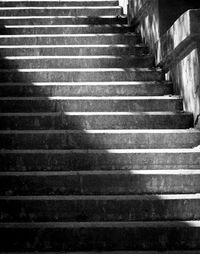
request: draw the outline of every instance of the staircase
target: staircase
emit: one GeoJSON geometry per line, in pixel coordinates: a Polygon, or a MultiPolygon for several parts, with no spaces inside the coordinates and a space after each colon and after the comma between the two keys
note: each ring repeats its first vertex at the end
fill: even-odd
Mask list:
{"type": "Polygon", "coordinates": [[[200,253],[200,131],[193,129],[193,114],[183,111],[181,98],[173,95],[173,85],[169,82],[165,82],[162,71],[154,67],[154,60],[139,37],[128,25],[117,0],[48,0],[6,0],[0,2],[0,22],[1,26],[0,45],[0,147],[0,249],[0,253],[71,252],[113,254],[137,254],[174,253],[200,253]]]}

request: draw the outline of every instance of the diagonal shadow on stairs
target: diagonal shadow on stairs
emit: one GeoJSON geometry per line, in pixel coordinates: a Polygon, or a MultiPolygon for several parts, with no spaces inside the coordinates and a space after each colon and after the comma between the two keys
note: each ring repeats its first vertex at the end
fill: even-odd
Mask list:
{"type": "MultiPolygon", "coordinates": [[[[0,193],[4,198],[0,199],[1,209],[1,226],[0,231],[2,235],[1,251],[36,251],[105,250],[164,250],[185,249],[192,250],[200,247],[198,227],[194,227],[195,220],[199,220],[199,212],[196,208],[198,204],[198,199],[193,201],[180,195],[186,192],[192,194],[199,192],[199,178],[188,171],[172,174],[170,169],[156,172],[164,164],[155,166],[150,164],[152,157],[147,158],[147,162],[141,157],[141,163],[130,154],[109,149],[106,144],[107,138],[97,138],[92,130],[93,119],[89,123],[82,117],[72,117],[58,102],[54,103],[48,93],[29,80],[28,76],[24,75],[16,68],[11,80],[8,73],[1,72],[0,80],[8,84],[3,93],[7,92],[13,96],[25,96],[23,89],[11,86],[6,82],[16,81],[26,83],[29,96],[36,96],[35,91],[45,99],[43,112],[40,105],[15,102],[16,104],[2,102],[1,112],[6,113],[6,108],[11,113],[25,110],[31,117],[24,114],[20,121],[18,116],[12,116],[8,121],[2,114],[1,129],[5,131],[1,138],[1,147],[0,162],[1,166],[0,193]],[[66,222],[83,222],[82,226],[78,227],[73,223],[70,230],[66,231],[60,226],[66,222]],[[46,229],[42,226],[34,228],[35,224],[43,222],[48,223],[46,229]],[[21,228],[16,225],[20,222],[27,224],[31,228],[21,228]],[[45,113],[38,117],[33,114],[38,111],[45,113]],[[62,222],[57,229],[54,223],[55,222],[62,222]],[[7,223],[13,227],[3,227],[3,223],[7,223]],[[46,112],[57,112],[53,117],[46,112]],[[89,229],[83,224],[90,221],[89,229]],[[103,221],[109,223],[102,226],[103,221]],[[175,195],[170,199],[171,193],[175,195]]],[[[2,56],[1,66],[12,68],[12,64],[2,56]]],[[[54,91],[49,86],[50,96],[54,91]]],[[[103,118],[99,117],[99,122],[103,123],[103,118]]],[[[117,144],[116,149],[120,149],[121,144],[117,144]]],[[[123,142],[127,149],[132,148],[123,142]]],[[[0,94],[2,97],[2,87],[0,87],[0,94]]],[[[115,129],[117,123],[113,122],[113,126],[115,129]]]]}

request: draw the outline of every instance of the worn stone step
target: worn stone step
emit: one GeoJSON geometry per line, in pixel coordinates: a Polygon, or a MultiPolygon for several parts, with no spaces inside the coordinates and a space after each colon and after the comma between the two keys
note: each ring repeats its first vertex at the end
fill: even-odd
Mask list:
{"type": "Polygon", "coordinates": [[[75,34],[82,33],[80,34],[89,33],[125,33],[133,31],[133,30],[134,29],[127,25],[122,25],[116,24],[118,25],[4,25],[4,26],[0,28],[0,33],[3,34],[11,34],[15,35],[26,34],[75,34]]]}
{"type": "Polygon", "coordinates": [[[191,194],[200,193],[200,170],[197,169],[193,170],[174,169],[165,170],[160,167],[156,170],[124,170],[116,171],[118,170],[100,171],[79,171],[69,172],[65,171],[61,172],[46,171],[32,172],[0,172],[0,182],[1,186],[0,190],[0,194],[8,196],[15,195],[121,195],[125,194],[130,195],[155,194],[153,195],[164,194],[191,194]]]}
{"type": "Polygon", "coordinates": [[[53,129],[76,130],[111,129],[185,129],[193,127],[193,116],[191,113],[183,112],[64,112],[60,112],[52,113],[0,113],[0,130],[49,130],[53,129]]]}
{"type": "Polygon", "coordinates": [[[10,69],[27,68],[83,68],[129,68],[133,67],[144,68],[149,68],[154,66],[154,61],[153,57],[149,55],[145,56],[136,56],[125,56],[10,56],[5,57],[0,63],[0,69],[5,69],[12,68],[10,69]]]}
{"type": "Polygon", "coordinates": [[[0,76],[1,82],[62,82],[94,82],[127,81],[163,81],[163,73],[157,70],[146,68],[71,68],[56,68],[52,69],[48,68],[44,69],[38,68],[40,69],[0,69],[0,76]]]}
{"type": "Polygon", "coordinates": [[[122,15],[122,7],[116,6],[106,6],[100,7],[96,6],[92,7],[81,7],[75,6],[77,7],[71,7],[58,6],[54,7],[0,7],[0,16],[8,16],[6,17],[13,16],[43,16],[60,16],[64,15],[75,16],[100,16],[113,15],[117,16],[122,15]]]}
{"type": "Polygon", "coordinates": [[[35,34],[29,35],[31,34],[21,35],[0,35],[0,45],[35,45],[70,45],[74,44],[74,45],[103,44],[121,44],[119,43],[133,45],[141,42],[139,36],[133,33],[127,33],[123,34],[113,33],[101,34],[103,33],[97,34],[90,33],[88,34],[35,34]]]}
{"type": "Polygon", "coordinates": [[[0,196],[0,201],[1,211],[0,222],[49,222],[58,221],[62,222],[79,221],[130,221],[158,221],[181,220],[199,220],[200,216],[200,210],[195,208],[200,207],[200,194],[178,194],[174,195],[125,195],[121,196],[117,195],[111,196],[113,195],[98,196],[100,195],[88,196],[83,195],[79,196],[75,195],[69,196],[10,196],[6,197],[0,196]]]}
{"type": "Polygon", "coordinates": [[[162,168],[165,169],[199,169],[200,165],[200,150],[198,146],[197,148],[187,149],[95,149],[88,149],[54,150],[36,150],[32,149],[22,150],[8,150],[4,149],[0,150],[0,157],[1,171],[43,171],[41,170],[56,171],[97,170],[106,170],[110,169],[117,170],[134,170],[138,169],[142,170],[147,169],[149,170],[162,168]]]}
{"type": "Polygon", "coordinates": [[[61,0],[47,1],[49,0],[41,1],[42,0],[38,1],[34,0],[35,1],[30,0],[26,1],[25,0],[21,1],[16,1],[11,0],[13,1],[0,1],[0,6],[3,7],[33,7],[33,6],[37,7],[58,6],[73,6],[71,7],[80,6],[86,7],[89,6],[102,6],[100,7],[107,6],[118,6],[119,2],[116,0],[99,0],[85,1],[67,0],[61,0]]]}
{"type": "Polygon", "coordinates": [[[157,96],[168,95],[173,94],[173,84],[170,82],[138,82],[134,81],[126,82],[119,82],[78,82],[77,83],[63,82],[62,83],[58,82],[50,83],[51,82],[41,83],[0,83],[0,96],[2,97],[17,96],[21,97],[26,96],[62,96],[92,96],[136,96],[157,96]]]}
{"type": "Polygon", "coordinates": [[[127,44],[111,44],[109,45],[16,45],[0,46],[1,56],[5,57],[8,56],[49,56],[51,55],[58,56],[100,56],[106,55],[111,56],[125,56],[129,55],[140,56],[148,54],[148,49],[144,45],[140,44],[131,46],[127,44]]]}
{"type": "Polygon", "coordinates": [[[200,240],[199,236],[200,232],[200,221],[163,221],[149,222],[139,221],[137,222],[76,222],[60,223],[56,222],[36,223],[0,223],[0,232],[2,236],[2,243],[0,247],[1,251],[66,251],[111,250],[153,250],[157,249],[162,250],[173,250],[177,249],[190,250],[200,249],[200,240]]]}
{"type": "Polygon", "coordinates": [[[113,96],[100,97],[88,96],[74,97],[70,96],[66,97],[60,96],[62,97],[0,97],[0,112],[58,112],[62,111],[79,112],[142,112],[149,111],[150,108],[153,111],[178,111],[183,109],[182,103],[182,99],[178,96],[113,96]]]}
{"type": "Polygon", "coordinates": [[[35,130],[17,131],[0,131],[1,149],[112,149],[129,149],[133,148],[137,149],[168,148],[193,148],[198,146],[200,142],[200,131],[191,129],[189,130],[103,130],[79,131],[55,130],[33,131],[35,130]]]}
{"type": "Polygon", "coordinates": [[[58,15],[54,16],[7,16],[9,17],[4,16],[0,16],[0,24],[3,25],[65,25],[82,24],[80,25],[87,24],[94,25],[94,24],[98,25],[103,24],[127,24],[127,17],[125,16],[117,16],[113,15],[103,16],[77,16],[61,15],[57,16],[58,15]]]}

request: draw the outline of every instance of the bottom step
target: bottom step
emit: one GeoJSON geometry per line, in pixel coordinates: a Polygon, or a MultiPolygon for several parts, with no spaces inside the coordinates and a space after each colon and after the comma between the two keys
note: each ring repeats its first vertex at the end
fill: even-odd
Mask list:
{"type": "Polygon", "coordinates": [[[168,221],[166,222],[102,222],[58,223],[4,223],[0,224],[1,243],[0,250],[1,252],[5,251],[78,251],[101,250],[178,250],[193,250],[200,249],[200,221],[168,221]]]}

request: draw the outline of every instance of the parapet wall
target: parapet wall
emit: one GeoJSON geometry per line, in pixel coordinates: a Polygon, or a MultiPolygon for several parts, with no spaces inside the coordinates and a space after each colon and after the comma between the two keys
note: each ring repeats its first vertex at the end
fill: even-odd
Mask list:
{"type": "Polygon", "coordinates": [[[128,10],[129,22],[138,28],[144,40],[148,45],[151,51],[155,56],[156,64],[161,67],[165,71],[167,79],[173,80],[175,93],[183,96],[184,110],[193,112],[195,121],[195,124],[199,125],[198,118],[200,111],[200,9],[194,9],[188,10],[180,16],[174,21],[176,14],[180,14],[187,6],[182,6],[178,11],[176,8],[172,9],[175,5],[178,6],[177,2],[182,2],[182,0],[173,0],[174,4],[170,6],[170,1],[168,1],[169,5],[168,9],[165,0],[129,0],[128,10]]]}

